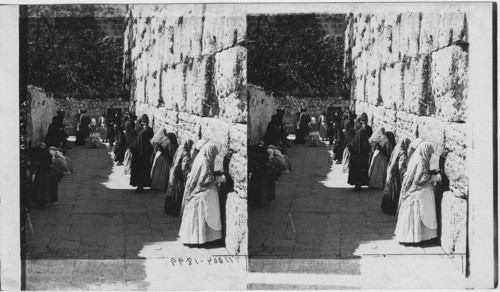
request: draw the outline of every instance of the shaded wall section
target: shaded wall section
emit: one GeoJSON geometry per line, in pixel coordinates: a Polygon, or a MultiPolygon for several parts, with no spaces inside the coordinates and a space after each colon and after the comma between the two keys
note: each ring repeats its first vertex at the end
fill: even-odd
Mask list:
{"type": "Polygon", "coordinates": [[[52,121],[52,119],[56,114],[56,103],[54,99],[46,94],[44,90],[34,86],[29,85],[27,90],[28,98],[30,105],[28,113],[27,134],[27,143],[34,147],[38,146],[42,143],[44,143],[48,128],[52,121]]]}
{"type": "Polygon", "coordinates": [[[466,249],[468,183],[468,167],[466,153],[467,94],[468,84],[468,56],[467,17],[464,12],[456,11],[448,13],[418,13],[358,14],[349,16],[345,34],[345,70],[352,77],[351,88],[351,99],[358,115],[366,111],[374,128],[382,126],[395,132],[397,139],[407,136],[411,139],[418,137],[434,143],[437,154],[448,153],[445,163],[445,171],[450,181],[450,191],[443,194],[441,205],[441,218],[442,228],[441,243],[444,250],[451,253],[456,252],[463,253],[466,249]]]}
{"type": "Polygon", "coordinates": [[[250,84],[246,88],[246,92],[249,108],[248,135],[248,145],[256,145],[259,141],[263,141],[267,126],[271,119],[272,115],[276,113],[276,101],[272,93],[273,92],[266,92],[262,87],[250,84]]]}
{"type": "Polygon", "coordinates": [[[180,141],[190,138],[196,141],[200,138],[213,142],[218,146],[221,154],[217,156],[215,170],[223,169],[223,156],[230,154],[229,172],[234,182],[234,191],[228,194],[226,205],[226,247],[233,254],[247,253],[247,213],[246,208],[247,186],[247,156],[246,152],[247,130],[247,101],[243,91],[247,81],[246,71],[246,49],[244,45],[246,30],[246,5],[202,4],[171,5],[131,5],[126,16],[124,69],[131,91],[131,106],[139,116],[145,113],[149,115],[155,132],[164,127],[177,135],[180,141]]]}

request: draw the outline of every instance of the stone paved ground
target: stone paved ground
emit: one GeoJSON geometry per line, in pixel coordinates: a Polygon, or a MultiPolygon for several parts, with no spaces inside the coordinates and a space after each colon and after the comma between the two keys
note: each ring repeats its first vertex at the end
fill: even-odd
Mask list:
{"type": "Polygon", "coordinates": [[[250,281],[250,289],[293,289],[297,288],[314,289],[395,288],[449,288],[463,285],[462,264],[463,256],[448,257],[437,244],[417,247],[404,247],[392,239],[397,217],[383,214],[380,208],[382,190],[365,189],[361,192],[354,192],[347,182],[347,174],[342,173],[342,165],[332,164],[331,149],[325,145],[318,147],[310,147],[293,144],[289,151],[293,169],[291,173],[282,176],[276,184],[276,201],[261,210],[251,205],[249,209],[249,268],[254,274],[250,281]]]}
{"type": "Polygon", "coordinates": [[[35,238],[31,244],[25,267],[26,288],[30,290],[79,290],[96,289],[100,290],[163,289],[245,289],[245,285],[237,280],[245,270],[246,261],[244,257],[224,257],[229,254],[224,247],[216,246],[209,248],[188,248],[177,241],[177,235],[180,225],[180,218],[168,216],[162,211],[164,192],[150,190],[138,195],[129,184],[129,176],[123,173],[123,166],[115,166],[112,161],[109,146],[104,145],[99,149],[88,149],[84,147],[75,147],[69,152],[74,168],[74,174],[64,177],[59,185],[59,203],[44,211],[33,208],[31,216],[35,232],[35,238]],[[207,261],[221,255],[222,264],[207,261]],[[221,281],[206,281],[217,275],[221,281]],[[179,257],[185,261],[182,265],[178,263],[179,257]],[[172,264],[172,257],[177,262],[172,264]],[[187,257],[191,258],[190,266],[187,257]]]}

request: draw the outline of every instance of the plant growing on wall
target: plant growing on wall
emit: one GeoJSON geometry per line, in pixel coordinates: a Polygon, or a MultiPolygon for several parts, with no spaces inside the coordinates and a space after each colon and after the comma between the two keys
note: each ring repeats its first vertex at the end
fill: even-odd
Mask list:
{"type": "Polygon", "coordinates": [[[28,84],[32,84],[53,93],[55,97],[70,95],[76,97],[127,97],[122,82],[123,41],[118,39],[106,37],[104,33],[98,29],[93,16],[93,5],[65,5],[63,12],[57,14],[55,10],[62,10],[61,6],[31,6],[28,20],[28,84]],[[53,15],[62,16],[64,17],[52,17],[53,15]],[[85,17],[77,17],[81,15],[85,17]]]}
{"type": "Polygon", "coordinates": [[[278,94],[283,93],[297,92],[301,94],[328,95],[336,94],[347,96],[348,90],[348,81],[343,72],[344,48],[344,42],[343,37],[328,36],[317,22],[314,14],[303,14],[299,15],[255,16],[247,17],[248,55],[248,82],[261,86],[267,90],[271,90],[278,94]]]}

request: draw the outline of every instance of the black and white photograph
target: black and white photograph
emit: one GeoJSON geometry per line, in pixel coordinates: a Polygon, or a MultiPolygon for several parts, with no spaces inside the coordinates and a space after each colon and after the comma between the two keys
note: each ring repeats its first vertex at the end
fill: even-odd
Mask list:
{"type": "Polygon", "coordinates": [[[0,179],[0,290],[228,290],[491,289],[498,285],[497,165],[496,4],[483,2],[386,3],[140,3],[86,4],[68,3],[0,6],[0,38],[10,41],[0,45],[0,80],[4,89],[1,108],[6,123],[1,133],[5,138],[0,179]]]}

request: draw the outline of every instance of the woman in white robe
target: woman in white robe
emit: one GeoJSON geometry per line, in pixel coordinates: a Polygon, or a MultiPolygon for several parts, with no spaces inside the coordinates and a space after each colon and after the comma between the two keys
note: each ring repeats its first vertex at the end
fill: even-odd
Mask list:
{"type": "Polygon", "coordinates": [[[225,177],[221,174],[214,172],[214,165],[218,150],[215,144],[208,142],[202,148],[193,163],[191,171],[188,176],[184,194],[186,204],[183,211],[181,227],[179,233],[180,239],[183,244],[202,244],[220,239],[222,238],[222,226],[217,184],[225,181],[225,177]]]}
{"type": "Polygon", "coordinates": [[[430,171],[430,163],[431,157],[435,150],[430,142],[424,142],[420,143],[410,161],[403,180],[399,204],[399,210],[397,223],[395,231],[396,240],[401,243],[416,243],[434,238],[438,236],[438,231],[434,192],[434,183],[441,180],[440,174],[435,171],[430,171]]]}

